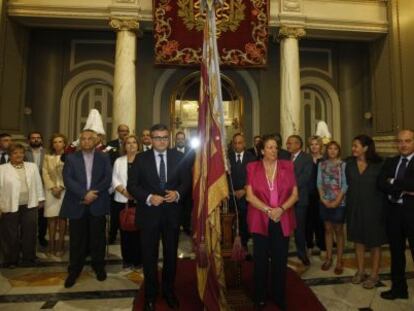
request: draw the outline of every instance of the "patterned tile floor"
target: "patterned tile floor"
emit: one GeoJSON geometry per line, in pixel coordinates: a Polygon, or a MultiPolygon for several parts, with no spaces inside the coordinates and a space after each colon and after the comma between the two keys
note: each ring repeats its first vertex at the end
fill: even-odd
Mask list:
{"type": "MultiPolygon", "coordinates": [[[[141,270],[128,270],[122,269],[119,244],[108,246],[108,263],[107,267],[108,279],[104,282],[98,282],[89,266],[86,266],[81,276],[73,288],[65,289],[63,285],[66,275],[68,253],[63,258],[47,257],[39,250],[38,255],[42,266],[34,268],[0,269],[0,310],[22,311],[43,309],[48,310],[131,310],[132,302],[143,281],[143,275],[141,270]]],[[[311,257],[312,265],[307,269],[295,258],[293,241],[290,247],[289,265],[297,271],[318,297],[327,310],[341,310],[408,311],[414,311],[414,265],[410,256],[407,251],[407,269],[409,277],[409,290],[410,298],[406,300],[386,301],[380,298],[380,292],[388,289],[390,285],[389,276],[390,259],[388,250],[384,248],[381,270],[381,282],[378,287],[372,290],[365,290],[359,285],[354,285],[350,282],[355,270],[356,264],[350,243],[346,248],[346,253],[344,261],[344,274],[337,277],[332,270],[323,272],[320,268],[322,262],[316,250],[311,257]]],[[[182,233],[180,241],[178,257],[194,257],[190,238],[182,233]]]]}

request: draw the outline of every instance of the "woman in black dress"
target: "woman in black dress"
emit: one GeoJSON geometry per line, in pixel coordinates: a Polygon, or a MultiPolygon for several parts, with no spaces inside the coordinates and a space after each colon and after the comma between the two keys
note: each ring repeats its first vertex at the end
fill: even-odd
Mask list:
{"type": "Polygon", "coordinates": [[[347,224],[348,240],[354,242],[358,269],[352,280],[354,284],[362,284],[365,289],[373,289],[379,280],[379,273],[381,253],[379,248],[387,242],[386,235],[384,201],[383,193],[377,188],[377,179],[382,167],[382,160],[376,153],[374,141],[368,135],[360,135],[354,138],[352,146],[352,154],[353,156],[346,166],[346,178],[348,183],[347,200],[347,224]],[[367,248],[371,250],[371,272],[368,278],[364,271],[364,255],[367,248]]]}

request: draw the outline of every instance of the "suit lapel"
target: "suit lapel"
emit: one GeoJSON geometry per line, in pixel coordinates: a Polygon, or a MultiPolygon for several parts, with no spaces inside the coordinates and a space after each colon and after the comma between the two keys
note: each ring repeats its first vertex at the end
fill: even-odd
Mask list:
{"type": "Polygon", "coordinates": [[[153,182],[159,184],[159,177],[158,173],[155,159],[155,155],[153,151],[152,150],[147,152],[148,162],[146,163],[149,163],[149,170],[148,170],[150,178],[151,178],[155,181],[153,182]]]}

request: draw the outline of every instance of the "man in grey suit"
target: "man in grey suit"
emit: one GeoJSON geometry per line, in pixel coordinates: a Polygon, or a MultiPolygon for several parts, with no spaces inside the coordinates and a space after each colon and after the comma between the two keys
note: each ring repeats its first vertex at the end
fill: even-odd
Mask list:
{"type": "MultiPolygon", "coordinates": [[[[37,131],[34,131],[29,133],[27,137],[29,146],[25,153],[25,161],[35,163],[39,170],[41,177],[42,175],[42,171],[43,161],[45,153],[43,146],[43,141],[41,133],[37,131]]],[[[39,244],[43,247],[47,247],[48,243],[46,239],[47,225],[47,220],[44,216],[44,207],[39,206],[38,213],[38,238],[39,244]]]]}
{"type": "Polygon", "coordinates": [[[312,171],[313,161],[310,155],[302,151],[303,145],[303,139],[298,135],[292,135],[288,137],[286,145],[288,152],[290,152],[292,161],[294,162],[295,175],[299,194],[299,199],[295,206],[295,211],[297,226],[295,233],[295,240],[298,258],[300,259],[305,266],[309,266],[310,264],[306,249],[306,215],[309,202],[309,189],[308,189],[312,171]]]}

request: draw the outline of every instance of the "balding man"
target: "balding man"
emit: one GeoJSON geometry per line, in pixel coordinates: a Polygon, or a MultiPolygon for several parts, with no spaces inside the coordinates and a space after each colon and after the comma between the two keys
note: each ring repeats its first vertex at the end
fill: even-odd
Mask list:
{"type": "Polygon", "coordinates": [[[104,281],[107,277],[105,269],[105,258],[106,240],[105,236],[106,222],[106,215],[109,211],[109,196],[108,191],[110,187],[112,179],[112,175],[110,161],[106,153],[96,151],[97,133],[92,130],[87,129],[82,131],[80,137],[80,150],[67,155],[63,171],[63,178],[66,191],[60,212],[60,217],[69,218],[69,230],[70,242],[69,265],[68,270],[69,274],[65,281],[64,287],[68,288],[74,285],[83,268],[87,255],[90,254],[91,258],[91,265],[96,274],[97,280],[104,281]]]}
{"type": "Polygon", "coordinates": [[[390,290],[381,293],[381,297],[388,300],[401,299],[408,299],[408,294],[407,283],[405,274],[406,260],[405,256],[406,242],[407,238],[413,259],[414,259],[414,157],[414,130],[403,130],[398,133],[397,146],[399,154],[397,156],[387,159],[383,167],[381,175],[379,177],[379,186],[388,195],[387,204],[388,213],[387,220],[387,231],[390,245],[391,261],[391,277],[392,285],[390,290]]]}
{"type": "Polygon", "coordinates": [[[152,142],[150,130],[146,129],[144,129],[141,134],[141,143],[142,145],[140,150],[144,152],[152,149],[152,142]]]}

